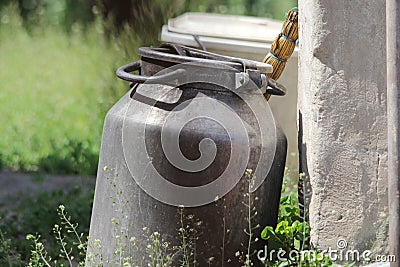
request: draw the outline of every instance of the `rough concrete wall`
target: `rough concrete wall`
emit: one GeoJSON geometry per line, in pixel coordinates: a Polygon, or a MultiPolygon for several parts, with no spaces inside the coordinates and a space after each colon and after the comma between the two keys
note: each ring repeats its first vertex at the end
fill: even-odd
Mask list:
{"type": "Polygon", "coordinates": [[[312,229],[312,242],[319,248],[337,248],[336,244],[339,239],[346,239],[349,248],[370,249],[376,252],[386,252],[387,218],[387,148],[386,125],[386,80],[385,43],[385,0],[368,1],[362,0],[300,0],[300,27],[299,78],[299,125],[301,160],[301,168],[306,174],[311,184],[312,194],[309,206],[310,222],[312,229]]]}

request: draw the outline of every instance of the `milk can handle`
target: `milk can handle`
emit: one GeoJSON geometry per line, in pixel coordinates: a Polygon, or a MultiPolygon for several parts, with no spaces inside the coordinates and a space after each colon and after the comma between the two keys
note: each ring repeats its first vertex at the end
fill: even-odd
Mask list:
{"type": "Polygon", "coordinates": [[[151,76],[147,76],[131,74],[130,72],[132,72],[140,69],[141,68],[141,64],[140,59],[139,61],[133,62],[123,66],[117,69],[116,74],[119,78],[128,81],[135,83],[147,83],[162,84],[177,78],[185,73],[185,70],[181,69],[177,69],[171,72],[164,74],[151,76]]]}
{"type": "MultiPolygon", "coordinates": [[[[177,69],[165,74],[151,76],[147,76],[131,74],[130,72],[136,71],[141,68],[141,62],[140,60],[125,65],[117,69],[116,74],[119,78],[130,82],[137,83],[160,84],[169,84],[174,85],[173,80],[177,79],[183,75],[186,71],[183,69],[177,69]]],[[[286,95],[286,88],[281,84],[270,78],[268,78],[266,91],[265,94],[280,95],[286,95]]]]}

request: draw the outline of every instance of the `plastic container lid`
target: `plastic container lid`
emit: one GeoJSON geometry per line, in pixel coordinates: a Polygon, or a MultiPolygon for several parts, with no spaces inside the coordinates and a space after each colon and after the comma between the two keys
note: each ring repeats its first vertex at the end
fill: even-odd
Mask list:
{"type": "Polygon", "coordinates": [[[204,44],[207,49],[245,53],[260,54],[265,54],[269,49],[272,43],[282,29],[282,21],[272,20],[273,19],[254,17],[216,14],[208,13],[186,13],[182,15],[168,20],[168,25],[163,26],[161,34],[161,41],[172,42],[195,47],[200,47],[192,35],[197,35],[200,41],[204,44]]]}
{"type": "Polygon", "coordinates": [[[282,26],[282,22],[265,18],[227,15],[204,13],[186,13],[176,18],[169,19],[168,24],[168,31],[177,33],[204,36],[233,39],[236,40],[255,41],[264,43],[268,42],[271,43],[279,33],[282,26]]]}

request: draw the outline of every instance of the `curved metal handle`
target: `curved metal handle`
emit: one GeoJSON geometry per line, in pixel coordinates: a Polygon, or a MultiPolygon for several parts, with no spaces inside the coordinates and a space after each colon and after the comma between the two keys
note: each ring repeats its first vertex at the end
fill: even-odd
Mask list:
{"type": "Polygon", "coordinates": [[[185,70],[181,69],[178,69],[173,71],[169,73],[159,75],[151,76],[147,76],[131,74],[130,72],[136,71],[140,69],[141,68],[141,64],[140,60],[139,60],[120,67],[120,68],[117,69],[116,73],[117,77],[118,77],[123,80],[128,81],[135,83],[142,83],[163,84],[167,84],[185,73],[185,70]]]}
{"type": "Polygon", "coordinates": [[[280,83],[279,83],[273,79],[269,78],[268,77],[268,82],[265,94],[272,95],[277,95],[282,96],[286,94],[287,90],[285,86],[280,83]]]}
{"type": "MultiPolygon", "coordinates": [[[[141,68],[141,60],[124,65],[117,69],[116,74],[119,78],[133,83],[163,84],[169,85],[176,86],[177,82],[176,80],[182,77],[187,72],[183,69],[177,69],[165,74],[151,76],[147,76],[131,74],[130,72],[136,71],[141,68]]],[[[270,78],[267,78],[267,86],[266,90],[264,94],[271,95],[285,95],[287,90],[283,85],[270,78]]]]}

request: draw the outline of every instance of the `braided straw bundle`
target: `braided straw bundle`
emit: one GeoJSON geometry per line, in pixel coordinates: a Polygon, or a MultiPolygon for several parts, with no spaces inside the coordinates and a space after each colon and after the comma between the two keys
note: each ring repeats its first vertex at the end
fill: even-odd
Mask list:
{"type": "MultiPolygon", "coordinates": [[[[287,16],[283,24],[282,31],[277,37],[272,44],[270,52],[265,57],[263,61],[265,63],[271,64],[273,67],[273,72],[267,75],[272,79],[277,80],[281,75],[285,67],[287,61],[290,57],[295,49],[296,43],[298,39],[298,8],[294,8],[289,11],[287,16]]],[[[269,101],[270,95],[266,93],[265,98],[269,101]]]]}

